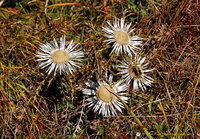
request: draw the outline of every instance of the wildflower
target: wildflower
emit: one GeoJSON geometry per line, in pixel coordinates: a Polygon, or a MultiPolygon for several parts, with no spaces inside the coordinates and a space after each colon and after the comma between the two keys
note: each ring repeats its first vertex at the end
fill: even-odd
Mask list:
{"type": "Polygon", "coordinates": [[[110,74],[108,82],[104,81],[104,80],[102,81],[98,80],[97,83],[92,82],[94,81],[88,80],[90,82],[86,82],[86,84],[89,88],[90,89],[85,89],[83,90],[83,94],[89,95],[92,96],[85,100],[88,101],[88,105],[89,107],[94,106],[94,112],[100,111],[97,113],[101,114],[100,113],[104,116],[116,115],[116,109],[121,112],[122,112],[121,108],[124,108],[123,105],[118,99],[115,95],[119,96],[126,104],[128,99],[128,98],[124,96],[123,95],[127,94],[125,93],[126,89],[126,85],[123,84],[122,86],[121,82],[123,81],[116,82],[118,83],[113,84],[112,81],[113,76],[111,75],[110,74]]]}
{"type": "Polygon", "coordinates": [[[151,86],[151,84],[153,81],[153,80],[150,76],[146,75],[148,74],[148,72],[155,70],[153,69],[147,69],[148,67],[146,66],[150,63],[143,64],[146,58],[145,57],[141,58],[140,56],[136,55],[135,56],[134,62],[129,59],[124,60],[119,66],[118,64],[119,70],[119,74],[122,74],[122,78],[129,84],[133,79],[133,88],[138,91],[139,87],[143,90],[142,91],[146,90],[146,86],[151,86]]]}
{"type": "Polygon", "coordinates": [[[122,18],[121,20],[115,18],[114,22],[113,20],[113,26],[108,20],[107,22],[109,26],[110,27],[103,27],[103,30],[105,33],[104,37],[105,35],[108,39],[104,41],[108,43],[106,44],[114,43],[112,47],[113,47],[113,49],[111,53],[122,54],[124,51],[125,55],[126,53],[130,56],[132,56],[133,52],[135,55],[135,50],[141,49],[135,46],[143,45],[140,37],[136,36],[131,36],[131,34],[134,30],[134,28],[132,29],[130,29],[131,23],[127,25],[124,21],[125,19],[122,18]]]}
{"type": "Polygon", "coordinates": [[[140,137],[141,133],[139,132],[137,132],[136,135],[138,137],[140,137]]]}
{"type": "Polygon", "coordinates": [[[68,74],[72,74],[77,67],[80,67],[81,58],[84,56],[83,51],[82,53],[81,49],[75,50],[79,44],[74,45],[76,44],[73,41],[73,40],[69,43],[67,47],[65,47],[65,36],[64,36],[60,38],[60,44],[59,46],[57,42],[54,37],[54,42],[51,43],[51,44],[47,42],[48,43],[40,45],[40,49],[44,52],[37,52],[36,58],[37,57],[39,58],[35,61],[39,61],[40,62],[39,67],[43,68],[48,67],[47,71],[48,75],[53,71],[54,71],[54,77],[58,71],[60,74],[60,76],[62,72],[66,72],[68,74]]]}

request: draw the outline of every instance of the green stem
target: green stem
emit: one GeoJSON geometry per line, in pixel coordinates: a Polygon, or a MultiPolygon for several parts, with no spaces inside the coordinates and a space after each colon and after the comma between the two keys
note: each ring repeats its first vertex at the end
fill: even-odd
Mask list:
{"type": "Polygon", "coordinates": [[[130,112],[131,116],[135,119],[138,124],[143,130],[149,139],[153,139],[153,138],[149,132],[148,133],[147,127],[146,129],[142,123],[131,110],[128,106],[120,97],[113,93],[124,105],[126,109],[130,112]]]}

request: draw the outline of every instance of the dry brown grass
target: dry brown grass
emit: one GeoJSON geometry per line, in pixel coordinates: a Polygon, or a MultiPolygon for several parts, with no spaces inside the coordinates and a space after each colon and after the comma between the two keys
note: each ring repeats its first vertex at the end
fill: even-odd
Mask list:
{"type": "MultiPolygon", "coordinates": [[[[76,0],[76,4],[65,6],[59,6],[49,7],[46,14],[44,13],[45,9],[45,1],[40,0],[36,1],[29,1],[23,0],[15,4],[6,3],[0,9],[0,138],[78,138],[101,137],[109,138],[113,137],[120,138],[134,138],[137,131],[141,132],[143,138],[147,137],[127,111],[116,117],[102,117],[86,107],[84,102],[85,98],[82,94],[82,88],[86,87],[84,83],[89,78],[95,80],[95,73],[97,73],[104,78],[105,72],[112,73],[116,81],[121,78],[119,77],[116,66],[123,57],[110,56],[110,49],[102,42],[105,38],[102,35],[102,26],[106,25],[106,20],[112,20],[115,16],[120,18],[126,15],[126,20],[134,22],[136,29],[136,34],[144,38],[144,45],[141,53],[148,57],[151,67],[157,68],[153,74],[155,81],[151,88],[144,92],[139,91],[129,95],[132,97],[129,106],[154,138],[200,138],[200,89],[199,85],[200,79],[200,10],[200,4],[198,0],[168,1],[148,1],[132,2],[128,0],[119,1],[115,0],[102,2],[98,1],[91,2],[86,0],[82,1],[76,0]],[[65,34],[68,42],[73,39],[77,42],[81,42],[85,55],[82,68],[73,75],[51,76],[47,77],[45,71],[38,68],[38,63],[35,62],[35,54],[39,49],[39,44],[51,41],[53,37],[58,38],[65,34]]],[[[57,0],[56,3],[69,3],[74,1],[57,0]]],[[[48,5],[56,4],[54,0],[49,0],[48,5]]]]}

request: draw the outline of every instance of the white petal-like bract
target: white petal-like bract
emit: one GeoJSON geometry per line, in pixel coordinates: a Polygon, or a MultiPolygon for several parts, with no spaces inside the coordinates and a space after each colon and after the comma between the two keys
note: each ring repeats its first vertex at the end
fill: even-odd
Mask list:
{"type": "Polygon", "coordinates": [[[118,82],[114,84],[113,82],[112,84],[112,75],[110,75],[109,78],[108,82],[98,80],[97,83],[92,82],[94,81],[88,80],[90,82],[86,82],[86,85],[90,88],[86,89],[83,89],[83,94],[88,95],[89,95],[89,98],[85,100],[88,101],[88,106],[91,107],[93,106],[94,112],[97,112],[98,110],[98,113],[103,115],[104,116],[116,115],[117,114],[116,110],[122,112],[121,108],[124,108],[122,103],[120,101],[115,95],[116,95],[122,99],[126,104],[128,99],[125,95],[126,93],[126,85],[121,83],[121,81],[118,82]]]}
{"type": "Polygon", "coordinates": [[[136,46],[142,45],[142,38],[141,38],[137,36],[131,36],[131,33],[135,30],[130,28],[131,27],[131,23],[127,25],[125,22],[125,19],[122,18],[121,20],[116,18],[115,19],[113,22],[113,26],[108,20],[107,24],[108,22],[109,27],[102,27],[104,32],[105,32],[104,36],[108,38],[108,39],[104,41],[108,44],[112,43],[113,44],[112,48],[113,48],[111,53],[114,53],[118,55],[124,53],[130,55],[128,56],[133,56],[131,55],[135,54],[135,50],[141,49],[136,46]]]}
{"type": "Polygon", "coordinates": [[[75,50],[79,44],[75,44],[73,41],[73,40],[69,43],[67,47],[65,45],[65,36],[64,36],[60,38],[60,46],[55,39],[54,39],[52,43],[48,43],[40,45],[40,48],[42,52],[37,52],[37,56],[36,54],[37,60],[35,60],[40,62],[39,67],[43,68],[47,68],[46,72],[49,74],[54,71],[54,77],[58,71],[60,74],[60,75],[64,72],[68,74],[72,74],[75,70],[75,69],[80,67],[81,63],[80,64],[81,60],[84,56],[83,52],[79,49],[75,50]]]}
{"type": "Polygon", "coordinates": [[[151,78],[148,74],[147,76],[148,72],[154,71],[153,70],[155,69],[148,69],[147,64],[148,66],[148,63],[144,64],[146,58],[144,57],[142,58],[136,54],[134,60],[133,60],[127,58],[126,59],[122,61],[120,65],[118,65],[119,71],[118,75],[119,74],[121,74],[123,79],[125,80],[125,82],[129,84],[132,80],[133,85],[132,83],[134,89],[137,90],[140,88],[142,89],[142,91],[146,90],[146,86],[151,86],[152,81],[153,83],[153,78],[151,78]]]}

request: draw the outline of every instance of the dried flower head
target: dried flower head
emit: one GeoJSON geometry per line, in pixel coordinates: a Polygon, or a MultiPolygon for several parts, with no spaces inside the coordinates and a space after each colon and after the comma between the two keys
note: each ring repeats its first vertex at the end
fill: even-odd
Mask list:
{"type": "Polygon", "coordinates": [[[124,53],[130,55],[128,56],[132,56],[133,52],[135,55],[135,50],[139,49],[141,49],[136,46],[142,45],[142,39],[140,37],[136,36],[131,36],[131,34],[134,30],[135,29],[130,29],[131,25],[131,23],[127,25],[124,20],[126,20],[122,18],[121,20],[116,18],[115,19],[113,22],[113,26],[108,20],[107,22],[109,26],[110,27],[103,27],[103,30],[105,33],[104,37],[105,35],[108,39],[104,41],[108,43],[106,44],[114,43],[112,47],[113,47],[113,49],[111,53],[116,53],[117,55],[120,54],[124,53]]]}
{"type": "Polygon", "coordinates": [[[88,89],[84,89],[82,93],[90,96],[92,96],[87,99],[89,107],[94,106],[94,110],[95,112],[100,111],[97,113],[101,114],[100,113],[104,116],[116,115],[116,109],[121,112],[122,112],[121,108],[124,108],[123,105],[118,99],[115,95],[119,96],[124,102],[127,102],[128,98],[123,95],[127,94],[125,93],[126,89],[126,85],[120,83],[123,81],[116,82],[118,83],[113,84],[112,81],[113,76],[111,75],[110,74],[108,82],[98,80],[97,83],[92,82],[94,81],[88,80],[90,82],[86,82],[86,85],[90,88],[88,89]]]}
{"type": "Polygon", "coordinates": [[[48,67],[47,71],[48,75],[54,70],[54,77],[58,71],[60,74],[60,76],[62,72],[66,72],[68,74],[72,74],[76,67],[80,67],[82,57],[84,56],[83,51],[82,53],[81,49],[75,50],[79,44],[74,45],[76,44],[73,41],[73,40],[69,43],[67,47],[65,45],[65,36],[64,36],[60,38],[60,46],[54,38],[54,42],[50,44],[51,43],[48,43],[40,45],[40,49],[44,52],[37,52],[36,58],[37,57],[39,58],[35,61],[39,61],[40,62],[39,67],[43,68],[48,67]]]}
{"type": "Polygon", "coordinates": [[[135,54],[135,59],[133,61],[127,58],[127,59],[120,63],[122,64],[118,65],[119,69],[119,74],[122,74],[122,78],[128,83],[130,83],[132,79],[133,81],[133,88],[138,91],[139,87],[143,90],[142,91],[146,90],[146,85],[149,86],[151,86],[152,81],[153,83],[153,78],[152,78],[146,74],[148,74],[148,72],[155,70],[153,69],[148,69],[147,65],[150,63],[142,64],[144,63],[146,58],[145,57],[141,58],[140,56],[136,55],[135,54]]]}

